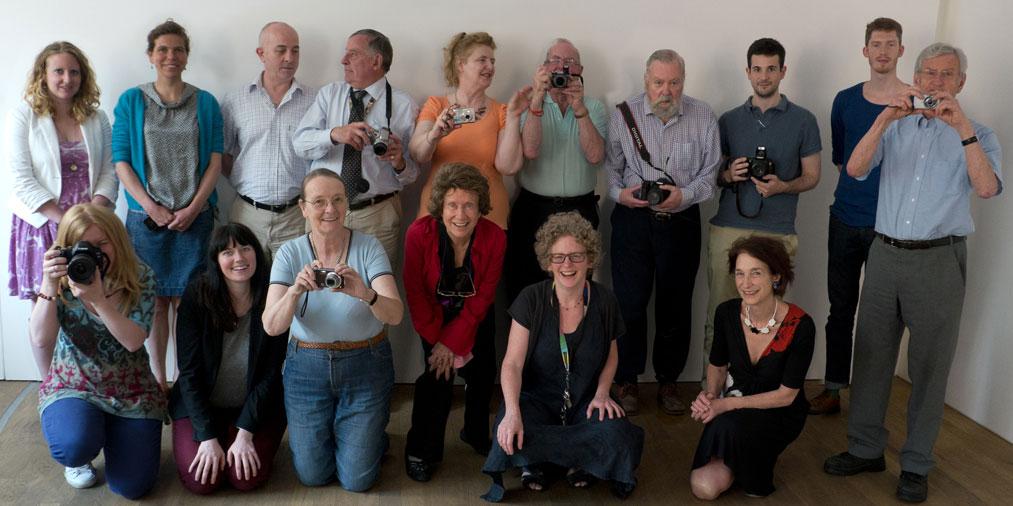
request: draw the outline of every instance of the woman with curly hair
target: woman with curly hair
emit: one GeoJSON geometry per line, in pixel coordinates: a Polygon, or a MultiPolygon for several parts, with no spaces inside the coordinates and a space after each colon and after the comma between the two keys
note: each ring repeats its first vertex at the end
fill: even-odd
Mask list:
{"type": "MultiPolygon", "coordinates": [[[[75,204],[86,202],[109,206],[117,199],[118,184],[111,161],[110,124],[105,114],[98,109],[100,94],[95,75],[84,53],[70,42],[60,41],[47,45],[36,57],[24,94],[24,100],[9,115],[10,166],[14,176],[13,216],[9,258],[9,294],[35,302],[43,276],[42,267],[44,253],[52,246],[63,214],[75,204]]],[[[44,346],[33,336],[31,340],[33,356],[42,378],[48,374],[54,348],[44,346]]]]}

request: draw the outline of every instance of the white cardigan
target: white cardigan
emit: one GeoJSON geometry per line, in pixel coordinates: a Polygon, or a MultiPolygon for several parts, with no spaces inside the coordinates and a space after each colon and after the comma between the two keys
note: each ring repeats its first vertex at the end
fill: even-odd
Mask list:
{"type": "MultiPolygon", "coordinates": [[[[9,203],[14,214],[38,229],[49,220],[37,210],[48,201],[58,202],[62,183],[60,149],[55,125],[50,115],[37,115],[25,101],[9,113],[7,129],[9,165],[14,177],[14,191],[9,203]]],[[[100,109],[80,125],[89,161],[89,196],[102,195],[114,203],[117,199],[118,182],[111,159],[111,129],[107,116],[100,109]]]]}

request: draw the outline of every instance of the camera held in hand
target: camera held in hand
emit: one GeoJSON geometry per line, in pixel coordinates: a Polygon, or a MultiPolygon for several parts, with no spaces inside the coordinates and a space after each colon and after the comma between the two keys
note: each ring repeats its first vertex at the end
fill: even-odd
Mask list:
{"type": "Polygon", "coordinates": [[[370,140],[374,153],[378,156],[382,156],[386,154],[389,145],[391,130],[385,126],[378,129],[371,128],[367,129],[367,134],[370,140]]]}
{"type": "Polygon", "coordinates": [[[912,105],[913,109],[930,110],[935,109],[938,104],[938,99],[931,95],[925,95],[924,98],[919,98],[915,96],[912,96],[912,105]]]}
{"type": "Polygon", "coordinates": [[[643,181],[639,190],[635,193],[635,197],[641,200],[647,201],[652,206],[656,206],[668,198],[671,193],[669,190],[662,189],[660,185],[674,185],[670,178],[666,175],[655,181],[643,181]]]}
{"type": "Polygon", "coordinates": [[[340,289],[344,287],[344,281],[343,276],[337,273],[334,269],[326,268],[314,268],[315,283],[319,286],[334,289],[340,289]]]}
{"type": "Polygon", "coordinates": [[[550,85],[554,88],[566,88],[569,84],[571,77],[569,66],[564,66],[561,71],[552,72],[550,75],[550,85]]]}
{"type": "Polygon", "coordinates": [[[451,120],[453,124],[458,125],[468,123],[473,123],[477,121],[477,115],[474,108],[462,107],[454,107],[451,111],[452,116],[451,120]]]}
{"type": "Polygon", "coordinates": [[[67,269],[69,278],[77,284],[90,284],[94,278],[96,270],[100,271],[102,276],[106,276],[109,266],[108,257],[97,247],[86,241],[78,241],[74,246],[60,249],[60,255],[68,260],[67,269]]]}
{"type": "Polygon", "coordinates": [[[766,148],[762,146],[757,147],[755,157],[747,157],[748,169],[748,173],[750,177],[762,180],[767,176],[775,173],[775,167],[773,161],[767,158],[766,148]]]}

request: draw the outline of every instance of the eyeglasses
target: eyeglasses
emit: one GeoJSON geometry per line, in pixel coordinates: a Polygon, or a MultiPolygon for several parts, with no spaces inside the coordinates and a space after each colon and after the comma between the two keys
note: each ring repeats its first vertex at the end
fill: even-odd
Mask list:
{"type": "Polygon", "coordinates": [[[437,286],[437,295],[445,297],[467,298],[476,295],[476,291],[471,273],[466,270],[457,273],[455,276],[441,276],[440,280],[437,286]]]}
{"type": "Polygon", "coordinates": [[[579,61],[572,57],[568,58],[563,58],[556,56],[549,58],[545,60],[545,64],[554,66],[561,64],[566,67],[582,67],[579,61]]]}
{"type": "Polygon", "coordinates": [[[549,257],[550,262],[554,264],[563,264],[568,258],[571,263],[575,264],[584,262],[587,258],[586,252],[573,252],[575,253],[563,254],[550,254],[549,257]]]}
{"type": "Polygon", "coordinates": [[[957,73],[951,70],[937,71],[933,69],[929,69],[920,71],[921,74],[931,80],[933,80],[940,76],[944,80],[949,81],[953,80],[957,73]]]}
{"type": "Polygon", "coordinates": [[[331,199],[319,198],[315,199],[311,201],[307,201],[303,200],[313,207],[314,209],[321,210],[326,209],[327,205],[330,204],[337,208],[345,201],[345,196],[338,196],[331,199]]]}

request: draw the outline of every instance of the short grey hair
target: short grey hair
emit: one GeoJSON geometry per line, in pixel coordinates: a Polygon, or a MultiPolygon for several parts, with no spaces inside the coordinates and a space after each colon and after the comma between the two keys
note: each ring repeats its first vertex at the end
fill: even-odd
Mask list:
{"type": "Polygon", "coordinates": [[[646,73],[652,63],[656,61],[668,63],[678,62],[684,76],[685,76],[686,70],[685,62],[682,56],[672,49],[660,49],[653,52],[646,61],[645,72],[646,73]]]}
{"type": "Polygon", "coordinates": [[[564,43],[569,45],[574,48],[577,56],[577,62],[580,63],[581,59],[579,49],[568,38],[559,37],[552,40],[546,47],[544,52],[546,61],[549,57],[549,53],[554,46],[558,44],[564,43]]]}
{"type": "Polygon", "coordinates": [[[916,59],[915,68],[915,73],[922,72],[924,61],[935,57],[953,54],[958,58],[960,72],[962,76],[966,75],[967,63],[967,57],[963,50],[950,44],[943,42],[936,42],[923,49],[916,59]]]}

